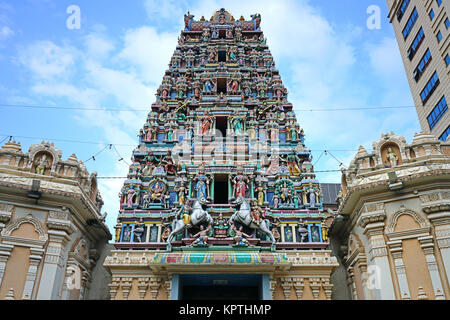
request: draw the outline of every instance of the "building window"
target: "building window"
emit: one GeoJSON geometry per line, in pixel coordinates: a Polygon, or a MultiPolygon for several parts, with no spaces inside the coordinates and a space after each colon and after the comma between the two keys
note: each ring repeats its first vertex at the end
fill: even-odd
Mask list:
{"type": "Polygon", "coordinates": [[[450,126],[448,127],[447,128],[439,138],[439,140],[443,141],[445,142],[450,134],[450,126]]]}
{"type": "Polygon", "coordinates": [[[422,100],[423,104],[425,104],[432,94],[436,88],[439,84],[440,83],[438,75],[436,71],[435,72],[430,79],[423,90],[422,91],[420,95],[422,100]]]}
{"type": "Polygon", "coordinates": [[[448,107],[446,100],[444,95],[434,108],[430,114],[427,118],[430,129],[431,131],[449,108],[448,107]]]}
{"type": "Polygon", "coordinates": [[[446,30],[447,29],[449,29],[450,25],[450,21],[448,17],[447,17],[445,21],[446,30]]]}
{"type": "Polygon", "coordinates": [[[400,8],[397,13],[397,18],[399,22],[400,22],[404,14],[407,9],[410,2],[410,0],[403,0],[401,6],[400,4],[400,8]]]}
{"type": "Polygon", "coordinates": [[[445,58],[446,66],[448,67],[450,64],[450,57],[448,53],[445,58]]]}
{"type": "Polygon", "coordinates": [[[406,40],[414,25],[417,20],[418,16],[417,10],[415,7],[410,17],[407,22],[405,27],[402,32],[404,37],[404,40],[406,40]]]}
{"type": "Polygon", "coordinates": [[[433,19],[435,15],[434,11],[432,8],[429,14],[430,19],[433,20],[433,19]]]}
{"type": "Polygon", "coordinates": [[[432,59],[431,54],[429,49],[427,49],[427,50],[414,71],[413,75],[416,82],[418,82],[421,76],[422,75],[432,59]]]}
{"type": "Polygon", "coordinates": [[[442,3],[442,0],[436,0],[436,1],[438,5],[439,8],[442,3]]]}
{"type": "Polygon", "coordinates": [[[437,35],[438,44],[439,42],[440,44],[440,42],[442,39],[442,35],[440,31],[439,31],[437,35]]]}
{"type": "Polygon", "coordinates": [[[408,50],[408,56],[409,60],[412,60],[415,54],[419,48],[422,42],[423,42],[424,36],[423,28],[421,27],[415,38],[413,42],[408,50]]]}

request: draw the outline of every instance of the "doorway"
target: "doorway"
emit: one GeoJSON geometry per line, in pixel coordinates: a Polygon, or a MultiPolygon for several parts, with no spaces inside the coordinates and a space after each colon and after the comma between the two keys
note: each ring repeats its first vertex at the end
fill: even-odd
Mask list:
{"type": "Polygon", "coordinates": [[[262,300],[262,276],[258,274],[234,275],[222,274],[185,274],[180,276],[180,300],[262,300]]]}
{"type": "Polygon", "coordinates": [[[229,192],[228,187],[228,175],[224,174],[216,174],[214,178],[214,204],[228,204],[228,196],[229,192]]]}

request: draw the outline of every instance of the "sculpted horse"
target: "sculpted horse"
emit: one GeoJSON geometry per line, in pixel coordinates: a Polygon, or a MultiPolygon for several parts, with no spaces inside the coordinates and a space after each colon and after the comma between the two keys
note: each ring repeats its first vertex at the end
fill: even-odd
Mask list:
{"type": "Polygon", "coordinates": [[[183,218],[173,221],[172,227],[172,231],[169,236],[166,243],[170,246],[171,242],[175,236],[185,231],[185,229],[193,226],[197,226],[204,223],[208,224],[213,224],[213,220],[211,216],[203,209],[203,205],[210,203],[204,197],[199,199],[195,200],[190,217],[190,224],[186,225],[183,218]]]}
{"type": "Polygon", "coordinates": [[[240,224],[250,228],[255,229],[259,232],[267,236],[271,239],[273,246],[277,242],[270,230],[270,225],[268,219],[261,220],[259,225],[252,221],[250,205],[246,199],[241,197],[239,197],[232,203],[239,206],[239,210],[232,215],[229,220],[229,224],[236,222],[240,223],[240,224]]]}

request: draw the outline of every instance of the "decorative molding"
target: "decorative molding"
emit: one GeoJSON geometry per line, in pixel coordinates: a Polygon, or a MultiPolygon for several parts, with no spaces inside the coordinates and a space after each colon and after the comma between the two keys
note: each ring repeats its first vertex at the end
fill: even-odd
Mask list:
{"type": "Polygon", "coordinates": [[[426,194],[419,196],[422,203],[422,210],[428,214],[443,211],[450,211],[450,192],[446,191],[440,191],[426,194]]]}
{"type": "Polygon", "coordinates": [[[300,300],[302,299],[304,288],[304,278],[302,277],[293,277],[292,279],[293,285],[297,295],[297,299],[300,300]]]}
{"type": "Polygon", "coordinates": [[[385,230],[386,234],[393,233],[398,219],[400,216],[405,214],[409,215],[414,218],[415,221],[419,224],[421,228],[428,228],[431,226],[429,222],[419,214],[416,212],[412,210],[408,209],[401,209],[389,217],[389,221],[385,230]]]}
{"type": "MultiPolygon", "coordinates": [[[[138,285],[139,296],[141,300],[144,300],[146,294],[149,286],[149,282],[150,278],[149,277],[145,277],[143,278],[138,278],[138,285]]],[[[154,298],[153,300],[155,300],[154,298]]]]}
{"type": "Polygon", "coordinates": [[[128,297],[131,289],[132,283],[133,278],[122,278],[121,281],[121,285],[123,297],[126,300],[128,300],[128,297]]]}
{"type": "Polygon", "coordinates": [[[281,277],[280,280],[281,280],[281,284],[285,298],[285,300],[289,300],[291,296],[291,289],[293,286],[292,278],[290,277],[281,277]]]}
{"type": "Polygon", "coordinates": [[[112,280],[112,282],[108,285],[110,289],[110,296],[111,300],[114,300],[116,296],[118,288],[119,288],[121,279],[116,277],[113,277],[112,280]]]}
{"type": "Polygon", "coordinates": [[[0,201],[0,223],[6,223],[11,219],[13,208],[14,210],[14,206],[6,203],[1,203],[0,201]]]}
{"type": "Polygon", "coordinates": [[[2,230],[1,235],[4,236],[11,236],[12,232],[20,227],[21,224],[25,223],[29,223],[33,225],[35,229],[39,236],[39,240],[42,241],[47,241],[48,237],[40,221],[36,219],[30,214],[27,215],[27,216],[16,220],[9,224],[2,230]]]}

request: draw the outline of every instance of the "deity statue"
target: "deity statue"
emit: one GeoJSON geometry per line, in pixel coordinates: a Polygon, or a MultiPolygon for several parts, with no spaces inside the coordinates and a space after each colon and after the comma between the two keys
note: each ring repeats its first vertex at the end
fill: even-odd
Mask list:
{"type": "Polygon", "coordinates": [[[162,99],[167,99],[168,95],[168,91],[164,89],[162,92],[162,99]]]}
{"type": "Polygon", "coordinates": [[[208,234],[211,228],[210,224],[205,231],[205,229],[203,225],[200,225],[200,231],[196,234],[191,237],[196,238],[198,238],[190,245],[192,246],[197,244],[204,245],[208,245],[208,234]]]}
{"type": "Polygon", "coordinates": [[[203,36],[204,41],[207,41],[210,36],[210,29],[208,28],[204,28],[202,36],[203,36]]]}
{"type": "Polygon", "coordinates": [[[244,118],[240,115],[238,111],[236,110],[234,114],[231,118],[231,122],[234,132],[234,134],[238,135],[243,133],[243,124],[244,118]]]}
{"type": "Polygon", "coordinates": [[[253,201],[253,204],[251,209],[251,213],[252,221],[258,225],[258,227],[262,219],[265,219],[265,211],[260,207],[256,201],[253,201]]]}
{"type": "Polygon", "coordinates": [[[251,236],[243,232],[243,228],[242,226],[238,229],[237,230],[234,224],[233,224],[232,228],[235,234],[234,241],[236,246],[237,245],[248,245],[248,242],[246,238],[250,238],[251,236]]]}
{"type": "Polygon", "coordinates": [[[237,80],[233,80],[231,84],[231,89],[232,93],[237,93],[237,92],[239,88],[239,82],[237,80]]]}
{"type": "Polygon", "coordinates": [[[278,196],[276,195],[274,195],[273,200],[273,208],[278,208],[279,200],[278,196]]]}
{"type": "Polygon", "coordinates": [[[308,228],[307,230],[307,226],[303,221],[303,219],[300,219],[298,225],[297,223],[298,229],[298,231],[297,231],[300,237],[299,239],[300,241],[298,242],[305,242],[305,240],[307,237],[309,233],[308,228]]]}
{"type": "Polygon", "coordinates": [[[196,198],[198,199],[203,198],[207,199],[209,196],[209,192],[208,188],[210,180],[210,178],[206,176],[204,166],[203,164],[199,169],[199,173],[194,177],[193,181],[195,182],[194,189],[196,193],[196,198]]]}
{"type": "Polygon", "coordinates": [[[285,183],[281,186],[280,191],[281,199],[282,203],[287,203],[291,202],[292,198],[291,191],[288,187],[286,182],[283,182],[285,183]]]}
{"type": "Polygon", "coordinates": [[[165,172],[170,175],[176,175],[177,173],[177,168],[173,161],[172,156],[171,158],[170,154],[161,162],[164,164],[165,172]]]}
{"type": "Polygon", "coordinates": [[[164,183],[158,180],[151,184],[149,188],[150,188],[152,202],[155,203],[165,204],[167,198],[166,197],[165,190],[166,192],[166,187],[164,183]]]}
{"type": "Polygon", "coordinates": [[[258,206],[263,206],[264,203],[265,189],[262,185],[260,181],[258,184],[258,185],[255,190],[257,194],[257,202],[258,206]]]}
{"type": "Polygon", "coordinates": [[[143,242],[142,239],[143,241],[142,237],[145,232],[145,225],[142,220],[142,217],[137,225],[136,223],[135,229],[132,231],[134,234],[135,235],[134,240],[139,240],[136,242],[143,242]]]}
{"type": "Polygon", "coordinates": [[[150,205],[151,199],[149,193],[146,192],[143,197],[143,208],[145,209],[149,208],[149,203],[150,205]]]}
{"type": "Polygon", "coordinates": [[[293,149],[292,152],[286,156],[287,161],[290,174],[295,176],[299,176],[301,173],[301,169],[300,169],[298,164],[302,162],[293,149]]]}
{"type": "Polygon", "coordinates": [[[227,36],[227,38],[233,38],[233,33],[231,29],[228,29],[226,34],[227,36]]]}
{"type": "Polygon", "coordinates": [[[127,195],[126,199],[127,207],[132,208],[134,203],[133,200],[134,197],[136,193],[136,192],[132,187],[127,191],[127,195]]]}
{"type": "Polygon", "coordinates": [[[214,225],[214,236],[220,238],[225,238],[227,235],[227,229],[229,229],[229,225],[227,224],[225,219],[223,217],[222,213],[220,213],[218,218],[215,220],[214,225]]]}
{"type": "Polygon", "coordinates": [[[275,237],[276,242],[279,242],[281,238],[280,231],[279,232],[278,228],[281,224],[281,223],[280,219],[276,218],[274,222],[272,224],[272,229],[270,231],[272,232],[274,239],[275,237]]]}
{"type": "Polygon", "coordinates": [[[185,29],[186,31],[190,30],[190,24],[194,17],[194,15],[191,15],[189,11],[188,12],[188,13],[184,15],[185,29]]]}
{"type": "Polygon", "coordinates": [[[174,190],[177,192],[178,198],[178,202],[180,205],[184,205],[186,200],[187,189],[184,185],[182,182],[177,189],[174,190]]]}
{"type": "Polygon", "coordinates": [[[292,125],[289,130],[290,132],[290,137],[292,141],[296,141],[297,139],[297,131],[295,125],[292,125]]]}
{"type": "Polygon", "coordinates": [[[47,156],[44,152],[37,162],[35,169],[35,173],[40,175],[44,175],[45,171],[49,165],[49,161],[47,160],[47,156]]]}
{"type": "Polygon", "coordinates": [[[279,167],[279,157],[275,155],[272,155],[269,159],[270,163],[269,167],[267,169],[265,174],[268,175],[274,175],[278,173],[279,167]]]}
{"type": "Polygon", "coordinates": [[[315,207],[316,203],[316,192],[310,183],[310,187],[308,191],[309,195],[309,201],[310,207],[315,207]]]}
{"type": "Polygon", "coordinates": [[[173,141],[173,131],[174,131],[172,127],[169,127],[167,135],[167,140],[169,141],[173,141]]]}
{"type": "Polygon", "coordinates": [[[232,181],[234,185],[234,197],[236,198],[241,197],[245,198],[246,197],[246,193],[248,180],[247,176],[244,175],[242,169],[238,169],[237,175],[234,177],[232,181]]]}
{"type": "Polygon", "coordinates": [[[205,85],[205,90],[207,93],[211,92],[214,88],[214,87],[211,81],[210,80],[206,80],[205,85]]]}
{"type": "Polygon", "coordinates": [[[388,148],[387,157],[388,159],[391,167],[393,167],[397,166],[398,162],[398,158],[396,154],[392,149],[391,147],[388,148]]]}
{"type": "Polygon", "coordinates": [[[231,51],[230,56],[230,60],[233,61],[236,59],[236,56],[234,52],[235,51],[231,51]]]}
{"type": "Polygon", "coordinates": [[[215,52],[213,51],[211,51],[209,55],[208,59],[210,62],[214,62],[215,60],[215,52]]]}
{"type": "Polygon", "coordinates": [[[208,134],[209,131],[212,125],[212,121],[213,122],[211,115],[210,117],[208,110],[207,112],[206,110],[205,115],[202,119],[201,124],[201,134],[203,135],[208,134]]]}

